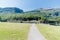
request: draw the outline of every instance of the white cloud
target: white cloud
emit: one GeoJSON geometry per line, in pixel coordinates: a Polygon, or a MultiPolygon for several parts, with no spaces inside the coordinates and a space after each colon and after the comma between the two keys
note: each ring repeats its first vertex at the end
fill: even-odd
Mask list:
{"type": "Polygon", "coordinates": [[[22,4],[22,1],[20,0],[0,0],[0,7],[14,7],[22,4]]]}

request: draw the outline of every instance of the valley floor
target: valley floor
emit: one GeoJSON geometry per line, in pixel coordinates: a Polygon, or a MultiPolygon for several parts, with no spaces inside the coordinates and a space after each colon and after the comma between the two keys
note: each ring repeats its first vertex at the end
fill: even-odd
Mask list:
{"type": "Polygon", "coordinates": [[[46,24],[37,24],[23,23],[14,23],[4,22],[0,22],[0,40],[60,40],[60,26],[54,26],[46,24]]]}

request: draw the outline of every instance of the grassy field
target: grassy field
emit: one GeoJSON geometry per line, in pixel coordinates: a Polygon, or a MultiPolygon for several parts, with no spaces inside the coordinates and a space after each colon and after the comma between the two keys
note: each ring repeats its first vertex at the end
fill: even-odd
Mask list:
{"type": "Polygon", "coordinates": [[[29,32],[30,24],[17,23],[6,23],[2,22],[4,23],[0,23],[0,40],[27,40],[28,32],[29,32]]]}
{"type": "Polygon", "coordinates": [[[37,24],[37,26],[40,32],[44,35],[47,40],[60,40],[60,26],[54,26],[46,24],[37,24]]]}

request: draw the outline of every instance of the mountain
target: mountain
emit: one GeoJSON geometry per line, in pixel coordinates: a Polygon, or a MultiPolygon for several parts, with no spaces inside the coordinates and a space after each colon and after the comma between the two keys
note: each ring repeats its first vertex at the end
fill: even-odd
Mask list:
{"type": "Polygon", "coordinates": [[[36,9],[29,11],[27,12],[60,12],[60,8],[40,8],[36,9]]]}
{"type": "Polygon", "coordinates": [[[22,13],[23,11],[23,10],[16,7],[6,7],[4,8],[0,8],[0,13],[22,13]]]}

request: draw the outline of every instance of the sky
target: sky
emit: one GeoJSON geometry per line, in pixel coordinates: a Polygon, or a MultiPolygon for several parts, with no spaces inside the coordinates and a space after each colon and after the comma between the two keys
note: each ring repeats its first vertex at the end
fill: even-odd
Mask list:
{"type": "Polygon", "coordinates": [[[0,7],[4,8],[5,7],[17,7],[25,11],[34,10],[34,9],[43,8],[60,8],[60,0],[0,0],[0,7]]]}

